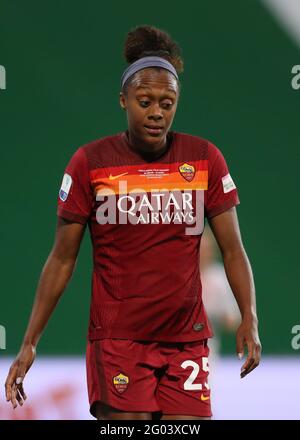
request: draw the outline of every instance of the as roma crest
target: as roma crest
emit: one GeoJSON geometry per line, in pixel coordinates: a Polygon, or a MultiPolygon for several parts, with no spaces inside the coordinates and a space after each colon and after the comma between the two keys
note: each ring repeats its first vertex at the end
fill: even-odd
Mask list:
{"type": "Polygon", "coordinates": [[[179,166],[179,171],[182,176],[189,182],[191,182],[193,179],[195,174],[195,170],[194,166],[190,165],[186,163],[182,164],[184,165],[179,166]]]}
{"type": "Polygon", "coordinates": [[[120,394],[124,392],[127,388],[129,383],[129,377],[121,373],[114,377],[113,378],[113,382],[114,386],[116,389],[120,394]]]}

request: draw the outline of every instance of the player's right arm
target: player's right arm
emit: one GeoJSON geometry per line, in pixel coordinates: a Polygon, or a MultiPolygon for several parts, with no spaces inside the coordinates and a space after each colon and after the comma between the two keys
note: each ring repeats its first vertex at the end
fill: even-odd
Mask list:
{"type": "Polygon", "coordinates": [[[41,273],[30,318],[19,353],[10,368],[5,384],[6,400],[11,402],[14,409],[17,407],[17,401],[21,407],[26,397],[23,387],[23,379],[34,361],[36,353],[36,347],[44,329],[54,309],[66,287],[70,279],[74,269],[82,238],[84,234],[85,226],[84,224],[67,221],[61,217],[58,217],[54,244],[41,273]]]}

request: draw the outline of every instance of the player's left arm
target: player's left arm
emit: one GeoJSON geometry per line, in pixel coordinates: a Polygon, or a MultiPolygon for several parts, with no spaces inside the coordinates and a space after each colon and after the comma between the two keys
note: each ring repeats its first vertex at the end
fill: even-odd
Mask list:
{"type": "Polygon", "coordinates": [[[244,347],[247,345],[248,355],[246,360],[241,368],[241,379],[259,365],[261,354],[261,345],[258,333],[258,322],[256,308],[255,288],[251,266],[242,242],[237,215],[235,206],[224,212],[209,219],[209,223],[221,251],[227,278],[240,310],[242,319],[236,335],[236,347],[238,355],[241,359],[244,354],[244,347]]]}

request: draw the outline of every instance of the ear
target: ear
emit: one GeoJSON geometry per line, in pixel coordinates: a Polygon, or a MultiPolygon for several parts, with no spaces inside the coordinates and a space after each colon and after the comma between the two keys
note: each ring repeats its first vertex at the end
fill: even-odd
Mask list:
{"type": "Polygon", "coordinates": [[[124,95],[123,92],[120,92],[119,101],[120,99],[120,105],[122,109],[126,111],[127,109],[126,104],[126,100],[124,95]]]}

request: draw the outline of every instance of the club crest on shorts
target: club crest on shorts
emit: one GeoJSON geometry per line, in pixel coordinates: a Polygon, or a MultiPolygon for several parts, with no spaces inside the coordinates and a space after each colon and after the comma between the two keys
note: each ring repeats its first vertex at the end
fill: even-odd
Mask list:
{"type": "Polygon", "coordinates": [[[190,182],[193,180],[195,174],[195,170],[194,166],[184,163],[183,165],[179,166],[179,170],[180,174],[184,177],[184,179],[190,182]]]}
{"type": "Polygon", "coordinates": [[[121,373],[114,377],[113,378],[113,382],[114,386],[118,392],[118,393],[122,393],[127,389],[129,382],[129,377],[121,373]]]}

